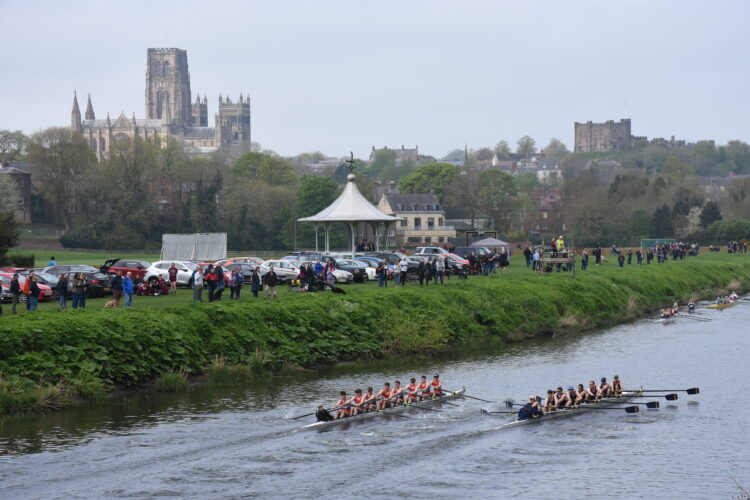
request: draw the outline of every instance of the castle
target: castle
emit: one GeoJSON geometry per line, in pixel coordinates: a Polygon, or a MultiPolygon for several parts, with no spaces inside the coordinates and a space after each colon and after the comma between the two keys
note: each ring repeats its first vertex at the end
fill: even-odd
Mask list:
{"type": "Polygon", "coordinates": [[[146,119],[136,119],[134,113],[129,119],[123,112],[113,122],[108,113],[106,119],[96,119],[91,100],[89,95],[83,120],[75,91],[71,119],[71,130],[83,135],[100,160],[108,157],[113,141],[124,138],[172,137],[181,143],[188,154],[199,155],[224,150],[232,160],[249,151],[251,142],[250,98],[242,95],[234,102],[228,97],[219,96],[219,105],[214,127],[208,127],[208,101],[204,94],[202,101],[199,94],[192,103],[187,57],[187,51],[175,48],[148,48],[147,53],[146,88],[145,95],[146,119]]]}
{"type": "Polygon", "coordinates": [[[617,123],[612,120],[602,123],[593,123],[591,120],[586,123],[574,122],[575,142],[574,152],[598,152],[621,151],[632,151],[631,119],[622,119],[617,123]]]}

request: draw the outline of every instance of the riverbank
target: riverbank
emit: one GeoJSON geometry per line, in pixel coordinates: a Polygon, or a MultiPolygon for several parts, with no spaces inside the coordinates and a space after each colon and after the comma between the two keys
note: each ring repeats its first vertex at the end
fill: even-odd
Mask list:
{"type": "Polygon", "coordinates": [[[409,357],[458,346],[521,341],[525,339],[609,326],[633,320],[676,301],[713,297],[731,288],[741,293],[750,290],[750,262],[745,255],[705,255],[683,261],[619,268],[612,264],[591,267],[574,278],[566,273],[536,274],[519,265],[517,258],[508,274],[451,281],[442,286],[393,288],[347,287],[347,295],[287,293],[275,301],[246,299],[238,302],[171,305],[162,309],[126,310],[99,309],[48,311],[1,318],[0,327],[0,413],[60,408],[77,400],[99,397],[115,387],[138,387],[158,381],[163,390],[180,389],[186,376],[208,373],[208,379],[218,382],[265,373],[332,364],[341,361],[375,359],[388,355],[409,357]]]}

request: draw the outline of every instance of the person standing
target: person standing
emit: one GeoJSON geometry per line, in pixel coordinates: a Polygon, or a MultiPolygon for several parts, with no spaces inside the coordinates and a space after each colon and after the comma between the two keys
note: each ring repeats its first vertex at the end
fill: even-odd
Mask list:
{"type": "Polygon", "coordinates": [[[509,265],[509,261],[507,252],[504,249],[500,255],[499,254],[498,260],[500,269],[502,274],[506,273],[507,268],[509,265]]]}
{"type": "Polygon", "coordinates": [[[121,299],[123,294],[123,290],[122,277],[120,273],[113,273],[111,281],[111,286],[113,295],[114,305],[115,308],[119,308],[121,299]]]}
{"type": "Polygon", "coordinates": [[[259,273],[259,268],[260,267],[256,266],[253,271],[251,279],[251,290],[254,297],[258,299],[258,292],[262,289],[261,282],[261,277],[259,273]]]}
{"type": "Polygon", "coordinates": [[[30,289],[31,281],[34,275],[32,270],[25,278],[21,286],[21,293],[26,296],[27,300],[26,301],[26,310],[29,311],[31,306],[30,301],[27,299],[30,293],[30,289]]]}
{"type": "Polygon", "coordinates": [[[127,272],[122,280],[122,289],[125,299],[125,309],[128,309],[132,307],[132,300],[134,292],[134,285],[131,272],[127,272]]]}
{"type": "Polygon", "coordinates": [[[177,282],[178,270],[173,262],[168,270],[168,277],[170,289],[169,291],[169,295],[176,294],[177,288],[177,282]]]}
{"type": "Polygon", "coordinates": [[[79,273],[75,273],[73,276],[72,289],[72,309],[78,309],[80,302],[80,296],[82,292],[82,284],[79,273]]]}
{"type": "Polygon", "coordinates": [[[80,277],[82,284],[82,291],[79,300],[79,307],[85,309],[86,305],[86,300],[89,290],[88,275],[85,273],[80,273],[80,277]]]}
{"type": "Polygon", "coordinates": [[[15,272],[11,280],[9,290],[11,294],[12,308],[11,312],[13,316],[17,314],[17,305],[20,301],[21,289],[19,281],[19,275],[15,272]]]}
{"type": "Polygon", "coordinates": [[[617,259],[618,261],[619,267],[622,268],[624,267],[625,257],[623,253],[621,251],[618,255],[617,259]]]}
{"type": "Polygon", "coordinates": [[[593,251],[593,252],[595,259],[595,264],[600,266],[601,262],[601,256],[602,251],[600,245],[597,245],[593,251]]]}
{"type": "Polygon", "coordinates": [[[57,264],[54,256],[51,256],[49,261],[47,264],[48,267],[55,266],[57,266],[57,264]]]}
{"type": "Polygon", "coordinates": [[[589,257],[587,251],[583,250],[581,257],[581,270],[584,271],[587,269],[589,257]]]}
{"type": "Polygon", "coordinates": [[[376,271],[376,275],[378,279],[378,287],[385,287],[387,278],[386,265],[385,261],[381,260],[378,264],[376,271]]]}
{"type": "Polygon", "coordinates": [[[240,269],[236,269],[233,274],[234,287],[233,294],[233,299],[240,299],[240,295],[241,289],[244,283],[244,277],[240,269]]]}
{"type": "Polygon", "coordinates": [[[66,309],[67,307],[68,280],[67,274],[63,272],[60,276],[58,281],[56,285],[56,292],[58,296],[59,304],[60,309],[66,309]]]}
{"type": "Polygon", "coordinates": [[[216,276],[217,281],[216,286],[216,292],[214,298],[216,300],[220,300],[223,293],[223,291],[226,287],[226,277],[222,265],[218,265],[214,267],[214,272],[216,276]]]}
{"type": "Polygon", "coordinates": [[[445,268],[445,260],[440,256],[436,259],[435,266],[436,271],[435,276],[435,283],[440,282],[440,284],[444,284],[445,268]]]}
{"type": "Polygon", "coordinates": [[[532,270],[536,271],[540,266],[539,260],[540,258],[539,250],[535,249],[534,253],[532,255],[532,270]]]}
{"type": "Polygon", "coordinates": [[[523,253],[526,260],[526,266],[528,267],[531,265],[532,261],[532,254],[531,249],[527,246],[526,246],[523,253]]]}
{"type": "Polygon", "coordinates": [[[400,274],[401,270],[400,266],[400,262],[397,262],[393,267],[393,278],[394,286],[399,286],[400,282],[400,274]]]}
{"type": "Polygon", "coordinates": [[[627,264],[630,265],[632,264],[632,257],[633,255],[632,248],[628,248],[627,255],[627,264]]]}
{"type": "Polygon", "coordinates": [[[209,265],[205,273],[204,279],[204,283],[208,293],[208,301],[212,303],[215,299],[215,292],[217,285],[217,277],[215,273],[215,269],[213,265],[209,265]]]}
{"type": "MultiPolygon", "coordinates": [[[[275,272],[273,267],[271,266],[266,274],[263,278],[265,286],[265,296],[275,300],[276,296],[275,287],[277,283],[277,276],[275,272]]],[[[332,274],[332,271],[329,272],[332,274]]]]}
{"type": "Polygon", "coordinates": [[[642,250],[640,249],[636,252],[637,264],[640,265],[641,265],[643,261],[644,256],[642,250]]]}
{"type": "Polygon", "coordinates": [[[398,264],[400,271],[400,286],[404,286],[406,283],[408,273],[409,261],[405,255],[402,260],[398,264]]]}
{"type": "Polygon", "coordinates": [[[424,286],[424,279],[426,275],[426,263],[424,258],[421,258],[417,268],[420,286],[424,286]]]}
{"type": "Polygon", "coordinates": [[[198,302],[202,302],[202,294],[204,286],[204,282],[203,267],[199,265],[193,274],[193,300],[198,302]]]}
{"type": "Polygon", "coordinates": [[[30,282],[29,289],[29,293],[27,298],[27,302],[29,306],[29,311],[35,312],[37,308],[40,291],[38,284],[38,279],[35,275],[30,279],[26,278],[30,282]]]}

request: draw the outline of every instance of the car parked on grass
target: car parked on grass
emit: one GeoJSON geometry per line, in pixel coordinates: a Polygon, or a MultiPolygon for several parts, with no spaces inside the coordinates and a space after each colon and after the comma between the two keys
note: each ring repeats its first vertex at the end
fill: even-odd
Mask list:
{"type": "Polygon", "coordinates": [[[94,266],[86,265],[58,265],[54,266],[50,266],[41,268],[37,271],[57,276],[59,276],[64,273],[70,275],[73,273],[86,272],[99,272],[100,270],[94,266]]]}
{"type": "MultiPolygon", "coordinates": [[[[39,300],[40,302],[49,301],[54,298],[54,293],[50,287],[38,281],[38,285],[40,290],[39,300]]],[[[0,273],[0,281],[2,283],[4,290],[9,286],[13,276],[13,273],[0,273]]],[[[22,289],[27,278],[24,276],[19,276],[19,283],[22,289]]],[[[9,291],[7,301],[10,302],[11,298],[9,291]]],[[[25,302],[27,296],[23,295],[23,301],[25,302]]]]}
{"type": "Polygon", "coordinates": [[[257,266],[252,264],[236,262],[234,263],[222,265],[223,269],[228,272],[236,271],[237,270],[241,272],[244,278],[245,285],[249,285],[254,271],[257,267],[259,269],[259,273],[261,277],[265,275],[268,271],[268,268],[264,266],[257,266]]]}
{"type": "Polygon", "coordinates": [[[297,262],[289,260],[268,260],[263,263],[263,267],[268,271],[272,266],[280,282],[285,282],[296,279],[298,278],[300,264],[297,262]]]}
{"type": "Polygon", "coordinates": [[[116,273],[122,275],[130,271],[134,280],[143,280],[149,267],[152,266],[150,262],[138,260],[124,259],[112,258],[114,259],[108,259],[100,269],[108,273],[116,273]]]}
{"type": "Polygon", "coordinates": [[[249,256],[247,257],[235,257],[216,261],[213,265],[220,265],[224,267],[233,264],[237,263],[241,263],[255,265],[262,265],[264,262],[264,260],[258,257],[249,256]]]}
{"type": "Polygon", "coordinates": [[[190,261],[158,261],[151,264],[144,276],[144,281],[152,282],[157,280],[159,276],[168,281],[168,269],[174,264],[178,271],[177,278],[177,284],[180,286],[190,286],[193,271],[200,265],[190,261]]]}
{"type": "MultiPolygon", "coordinates": [[[[334,269],[333,274],[334,279],[334,283],[341,284],[351,283],[354,281],[352,273],[341,269],[334,269]]],[[[303,264],[309,263],[314,267],[316,261],[304,261],[303,264]]]]}
{"type": "Polygon", "coordinates": [[[368,280],[367,265],[361,262],[351,259],[337,258],[334,260],[337,269],[346,271],[352,274],[352,278],[354,282],[362,282],[368,280]]]}

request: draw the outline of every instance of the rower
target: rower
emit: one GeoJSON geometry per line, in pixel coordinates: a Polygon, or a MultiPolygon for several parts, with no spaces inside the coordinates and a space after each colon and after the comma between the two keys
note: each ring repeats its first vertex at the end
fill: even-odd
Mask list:
{"type": "Polygon", "coordinates": [[[391,393],[391,400],[392,398],[391,406],[399,406],[404,404],[404,389],[401,385],[400,381],[396,379],[394,387],[391,393]]]}
{"type": "Polygon", "coordinates": [[[439,374],[435,374],[433,377],[433,381],[431,382],[431,386],[433,398],[436,398],[442,396],[442,382],[440,381],[439,374]]]}
{"type": "Polygon", "coordinates": [[[728,297],[730,302],[732,303],[736,301],[738,297],[738,295],[734,292],[732,291],[728,297]]]}
{"type": "Polygon", "coordinates": [[[564,392],[562,387],[558,387],[556,392],[554,396],[555,404],[556,408],[568,407],[572,405],[572,402],[569,397],[567,392],[564,392]]]}
{"type": "Polygon", "coordinates": [[[554,411],[556,410],[555,399],[555,393],[553,390],[549,389],[547,391],[547,395],[545,401],[544,411],[547,412],[554,411]]]}
{"type": "Polygon", "coordinates": [[[601,382],[599,386],[599,395],[602,397],[606,397],[612,395],[612,387],[607,383],[606,378],[607,377],[602,377],[601,382]]]}
{"type": "Polygon", "coordinates": [[[406,404],[410,404],[417,399],[418,395],[418,386],[416,382],[416,379],[412,377],[409,384],[406,388],[407,397],[406,404]]]}
{"type": "Polygon", "coordinates": [[[363,396],[364,402],[364,407],[366,411],[372,411],[377,409],[376,405],[376,401],[377,397],[376,394],[374,394],[372,385],[367,388],[367,393],[363,396]]]}
{"type": "Polygon", "coordinates": [[[324,407],[323,405],[320,405],[315,413],[318,422],[326,422],[334,420],[334,419],[330,414],[324,407]]]}
{"type": "Polygon", "coordinates": [[[518,420],[528,420],[534,417],[544,416],[544,414],[540,408],[539,402],[537,400],[536,396],[529,396],[529,401],[520,408],[518,412],[518,420]]]}
{"type": "Polygon", "coordinates": [[[695,305],[694,301],[691,300],[687,305],[689,313],[690,312],[694,312],[695,310],[695,305]]]}
{"type": "Polygon", "coordinates": [[[419,400],[426,399],[430,399],[430,386],[425,375],[421,376],[421,381],[418,386],[419,392],[419,400]]]}
{"type": "Polygon", "coordinates": [[[384,387],[377,394],[379,401],[377,401],[377,408],[379,412],[385,408],[390,406],[390,402],[391,392],[390,383],[385,382],[384,387]]]}
{"type": "Polygon", "coordinates": [[[622,394],[623,390],[623,385],[618,375],[614,375],[613,380],[611,387],[613,392],[615,396],[619,396],[622,394]]]}
{"type": "Polygon", "coordinates": [[[599,398],[600,394],[599,389],[593,380],[590,380],[589,385],[587,389],[587,401],[595,401],[599,398]]]}
{"type": "Polygon", "coordinates": [[[574,386],[568,386],[566,396],[569,402],[566,405],[566,407],[574,406],[581,403],[582,402],[578,400],[577,393],[575,390],[574,386]]]}
{"type": "Polygon", "coordinates": [[[671,311],[673,316],[677,315],[679,311],[679,306],[677,302],[675,302],[672,307],[672,311],[671,311]]]}
{"type": "Polygon", "coordinates": [[[364,402],[364,398],[362,394],[362,389],[355,389],[355,396],[351,400],[352,405],[351,410],[352,416],[366,412],[363,406],[364,402]]]}
{"type": "Polygon", "coordinates": [[[335,415],[335,419],[345,418],[350,416],[351,412],[350,404],[350,400],[347,396],[346,391],[340,391],[340,399],[335,406],[338,408],[335,415]]]}

